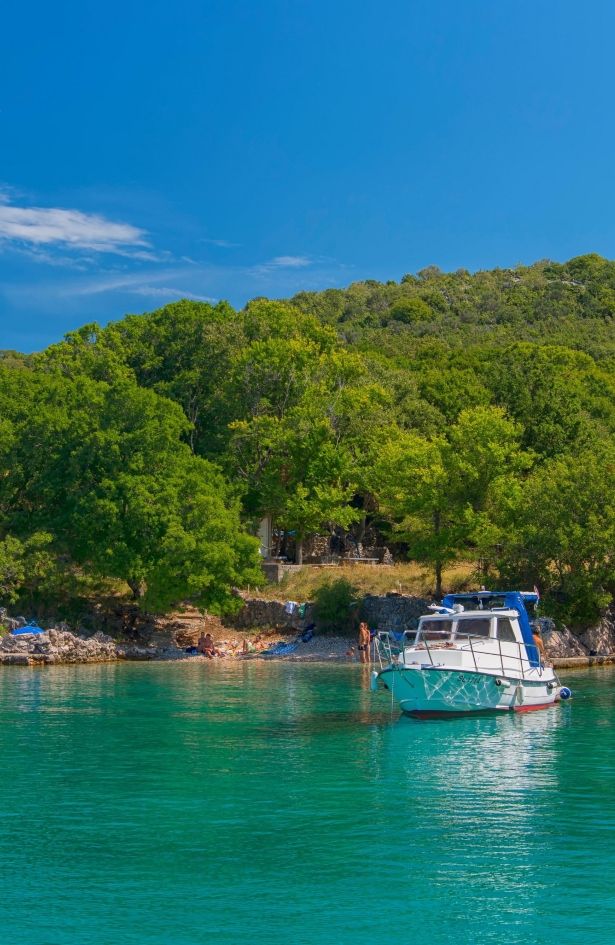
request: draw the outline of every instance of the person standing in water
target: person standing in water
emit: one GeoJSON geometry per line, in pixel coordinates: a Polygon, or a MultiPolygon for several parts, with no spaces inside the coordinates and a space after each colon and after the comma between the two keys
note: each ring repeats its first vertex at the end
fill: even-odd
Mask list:
{"type": "Polygon", "coordinates": [[[361,622],[359,628],[358,645],[358,649],[360,656],[361,663],[368,663],[370,660],[370,646],[371,638],[369,628],[365,622],[361,622]]]}

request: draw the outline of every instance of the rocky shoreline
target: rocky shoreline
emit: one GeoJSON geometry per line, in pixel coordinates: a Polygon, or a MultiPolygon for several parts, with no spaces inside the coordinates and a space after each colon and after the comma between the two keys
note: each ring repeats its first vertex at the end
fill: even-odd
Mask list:
{"type": "MultiPolygon", "coordinates": [[[[118,661],[176,661],[180,660],[209,662],[208,658],[199,653],[186,652],[189,648],[182,648],[172,644],[163,646],[120,643],[108,635],[98,632],[86,638],[66,630],[51,629],[42,633],[32,633],[22,632],[17,635],[8,634],[0,638],[0,665],[33,666],[96,663],[118,661]]],[[[263,636],[255,643],[251,643],[248,652],[243,651],[241,641],[219,641],[222,656],[215,659],[245,660],[264,659],[284,659],[288,661],[308,662],[351,659],[353,655],[351,651],[352,641],[341,637],[320,636],[300,645],[298,652],[285,655],[269,655],[266,651],[275,642],[281,641],[278,633],[269,637],[263,636]]]]}
{"type": "Polygon", "coordinates": [[[146,647],[119,644],[108,635],[98,632],[89,637],[82,637],[65,630],[51,629],[42,633],[21,633],[15,636],[8,633],[0,639],[0,664],[11,665],[43,665],[106,662],[122,659],[133,660],[155,658],[155,654],[149,655],[146,647]]]}
{"type": "MultiPolygon", "coordinates": [[[[287,602],[248,598],[236,615],[222,620],[187,607],[183,611],[164,617],[143,618],[143,623],[128,636],[100,631],[88,634],[69,630],[66,625],[30,634],[22,623],[2,615],[6,629],[21,628],[18,634],[7,633],[0,637],[0,665],[44,665],[133,661],[207,660],[204,656],[190,651],[204,632],[211,632],[224,659],[270,659],[299,662],[358,661],[355,636],[316,633],[309,639],[301,642],[300,637],[306,626],[315,627],[312,605],[306,604],[300,619],[289,610],[287,602]],[[275,643],[295,643],[294,649],[281,652],[267,653],[275,643]]],[[[547,620],[543,620],[543,635],[547,656],[556,667],[569,668],[615,662],[615,608],[612,607],[597,625],[578,635],[547,620]]],[[[361,603],[361,619],[368,619],[370,627],[382,630],[397,630],[412,626],[428,606],[428,601],[395,593],[380,597],[368,596],[361,603]]],[[[104,629],[117,629],[107,624],[104,629]]]]}
{"type": "MultiPolygon", "coordinates": [[[[40,634],[21,633],[17,636],[7,635],[0,639],[0,665],[40,666],[95,663],[121,661],[180,661],[209,663],[209,659],[198,653],[189,653],[177,646],[142,645],[116,642],[112,637],[99,632],[89,637],[84,637],[65,630],[52,629],[40,634]]],[[[270,654],[266,650],[275,642],[283,642],[278,633],[259,639],[246,654],[238,641],[220,641],[222,655],[215,660],[271,660],[298,663],[339,662],[359,662],[354,639],[340,636],[315,636],[309,642],[299,644],[292,653],[270,654]]],[[[605,665],[615,663],[615,653],[596,655],[569,655],[557,656],[549,654],[555,668],[568,669],[605,665]]]]}

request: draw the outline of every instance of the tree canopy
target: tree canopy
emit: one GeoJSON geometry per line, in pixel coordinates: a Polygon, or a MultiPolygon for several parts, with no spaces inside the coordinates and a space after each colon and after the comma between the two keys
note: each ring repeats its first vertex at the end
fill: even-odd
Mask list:
{"type": "Polygon", "coordinates": [[[160,610],[188,596],[215,611],[229,605],[233,586],[259,580],[257,544],[241,526],[239,496],[214,465],[194,454],[182,439],[191,427],[179,406],[125,378],[110,384],[79,375],[75,378],[41,371],[24,380],[4,371],[0,373],[0,408],[11,430],[10,449],[4,450],[0,492],[6,554],[17,560],[34,547],[35,537],[45,534],[47,552],[102,577],[124,580],[137,600],[143,598],[146,604],[160,610]]]}
{"type": "Polygon", "coordinates": [[[89,323],[33,357],[0,351],[0,576],[6,600],[48,592],[69,572],[121,580],[148,606],[162,608],[187,597],[215,610],[230,606],[232,585],[259,581],[254,524],[265,513],[295,536],[298,554],[308,534],[363,527],[368,515],[395,551],[433,568],[438,592],[444,565],[460,558],[479,561],[481,579],[511,585],[540,583],[548,607],[578,622],[595,616],[614,591],[612,465],[615,431],[615,263],[591,253],[561,264],[546,260],[527,266],[481,272],[444,272],[432,266],[393,282],[366,281],[322,292],[302,292],[287,301],[252,300],[244,309],[185,300],[144,315],[130,315],[105,327],[89,323]]]}

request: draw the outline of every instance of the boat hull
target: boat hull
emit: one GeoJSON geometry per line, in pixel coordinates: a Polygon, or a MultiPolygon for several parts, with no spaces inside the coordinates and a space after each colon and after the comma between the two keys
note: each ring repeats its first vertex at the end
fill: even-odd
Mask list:
{"type": "Polygon", "coordinates": [[[498,676],[493,674],[431,666],[417,667],[390,666],[379,673],[379,678],[397,700],[403,712],[409,715],[420,717],[431,717],[507,711],[528,711],[548,708],[556,703],[558,695],[555,676],[551,674],[535,679],[520,679],[498,676]]]}

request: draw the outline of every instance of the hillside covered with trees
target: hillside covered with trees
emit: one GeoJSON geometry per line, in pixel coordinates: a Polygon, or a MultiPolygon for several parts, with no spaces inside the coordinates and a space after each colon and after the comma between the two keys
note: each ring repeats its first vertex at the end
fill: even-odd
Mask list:
{"type": "Polygon", "coordinates": [[[145,315],[130,315],[103,328],[89,324],[35,356],[5,352],[0,363],[0,597],[21,605],[71,599],[112,581],[123,582],[146,607],[162,610],[186,598],[215,611],[232,606],[231,587],[261,581],[255,525],[266,513],[296,536],[298,550],[309,535],[371,522],[405,557],[432,568],[437,594],[444,566],[461,559],[475,561],[479,583],[541,588],[546,608],[578,625],[593,619],[615,594],[615,263],[589,254],[560,265],[549,261],[503,270],[445,273],[432,266],[397,283],[359,282],[346,288],[299,294],[286,301],[253,300],[240,312],[227,305],[181,301],[145,315]]]}

